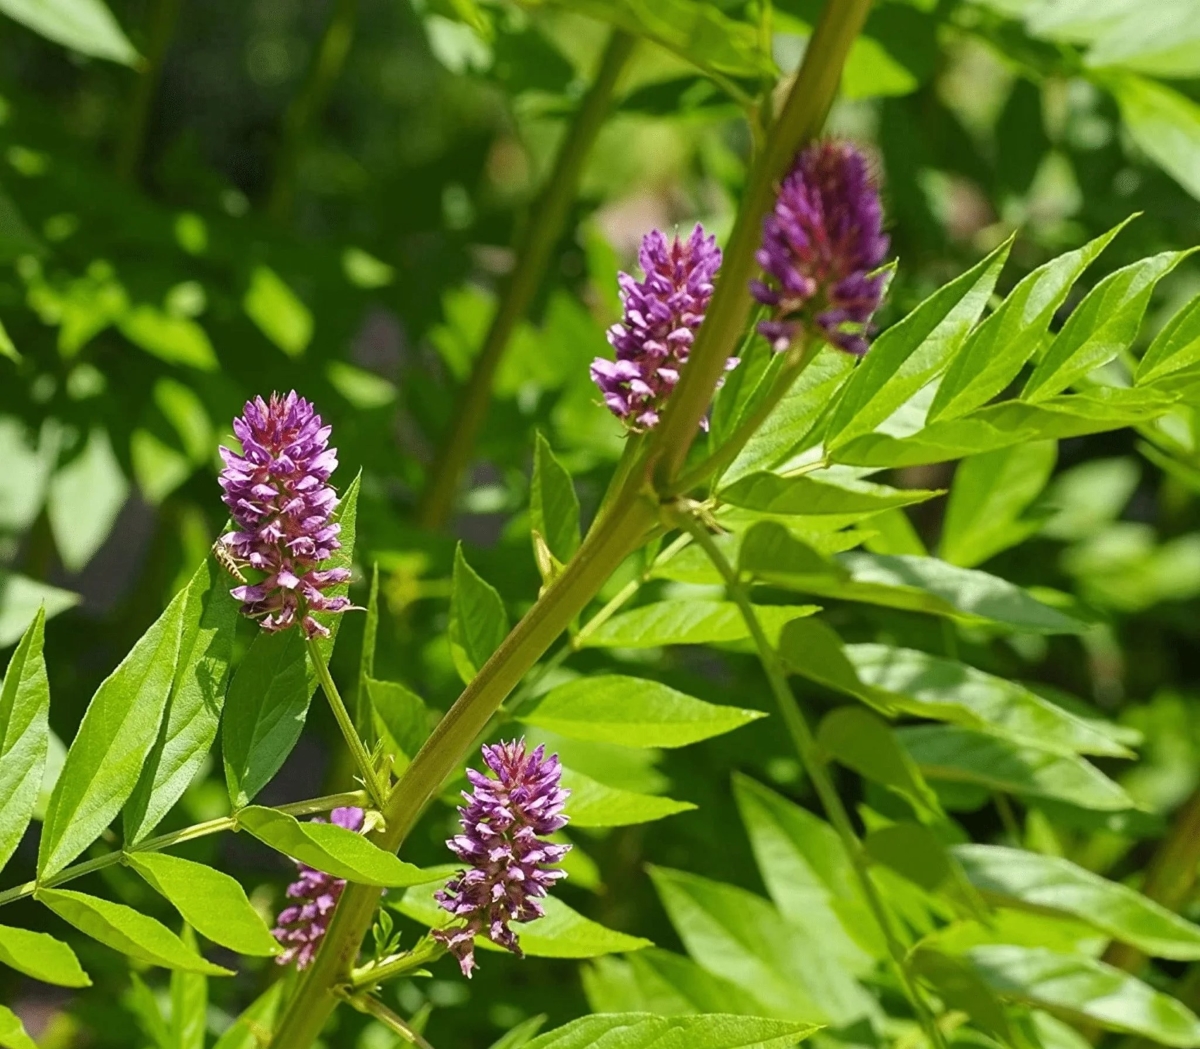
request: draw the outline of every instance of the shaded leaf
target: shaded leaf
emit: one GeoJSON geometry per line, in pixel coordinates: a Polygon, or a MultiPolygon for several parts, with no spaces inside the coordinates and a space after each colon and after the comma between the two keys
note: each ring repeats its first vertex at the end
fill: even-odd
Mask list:
{"type": "Polygon", "coordinates": [[[911,505],[930,500],[942,492],[913,489],[898,489],[853,479],[819,480],[810,476],[783,477],[770,473],[758,472],[746,476],[720,492],[720,499],[728,504],[764,513],[782,515],[807,515],[852,514],[865,516],[895,507],[911,505]]]}
{"type": "MultiPolygon", "coordinates": [[[[639,648],[678,644],[699,644],[738,641],[749,637],[749,630],[736,604],[718,601],[675,599],[647,605],[616,615],[583,640],[583,647],[622,647],[639,648]]],[[[791,606],[758,605],[756,611],[763,628],[769,638],[776,638],[785,623],[814,613],[819,609],[813,605],[791,606]]]]}
{"type": "Polygon", "coordinates": [[[528,1043],[528,1049],[582,1049],[589,1046],[602,1046],[606,1049],[787,1049],[816,1031],[817,1027],[809,1023],[751,1017],[720,1015],[664,1017],[641,1013],[586,1016],[544,1034],[528,1043]]]}
{"type": "Polygon", "coordinates": [[[587,776],[563,767],[562,785],[571,792],[564,810],[574,827],[616,827],[650,822],[697,808],[692,803],[654,795],[637,793],[609,786],[587,776]]]}
{"type": "Polygon", "coordinates": [[[449,637],[451,652],[455,666],[464,682],[468,684],[508,634],[509,624],[503,601],[498,592],[467,563],[460,543],[455,554],[450,612],[449,637]]]}
{"type": "Polygon", "coordinates": [[[1139,364],[1136,373],[1136,380],[1139,384],[1155,382],[1176,372],[1200,363],[1200,295],[1198,295],[1176,313],[1157,335],[1139,364]]]}
{"type": "Polygon", "coordinates": [[[99,0],[0,0],[0,11],[46,38],[83,54],[132,66],[139,62],[139,56],[109,9],[99,0]]]}
{"type": "Polygon", "coordinates": [[[580,542],[580,506],[571,476],[556,459],[548,443],[539,431],[536,436],[530,506],[532,527],[544,540],[550,551],[559,562],[566,563],[575,552],[580,542]]]}
{"type": "Polygon", "coordinates": [[[5,1006],[0,1005],[0,1045],[5,1049],[37,1049],[36,1043],[28,1036],[19,1017],[5,1006]]]}
{"type": "Polygon", "coordinates": [[[1200,198],[1200,105],[1183,94],[1155,81],[1130,74],[1106,76],[1104,82],[1117,100],[1125,127],[1139,148],[1195,197],[1200,198]]]}
{"type": "Polygon", "coordinates": [[[397,768],[403,768],[406,763],[414,758],[429,734],[429,712],[422,699],[402,683],[367,679],[366,689],[379,722],[400,751],[402,760],[398,762],[397,768]]]}
{"type": "Polygon", "coordinates": [[[221,1036],[212,1049],[260,1049],[270,1041],[277,1015],[287,987],[285,980],[277,980],[239,1015],[237,1019],[221,1036]]]}

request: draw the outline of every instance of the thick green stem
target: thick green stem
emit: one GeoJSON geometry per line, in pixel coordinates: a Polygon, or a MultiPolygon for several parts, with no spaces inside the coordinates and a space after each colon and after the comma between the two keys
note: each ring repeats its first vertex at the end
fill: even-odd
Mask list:
{"type": "Polygon", "coordinates": [[[703,524],[688,512],[677,513],[677,523],[692,535],[724,578],[730,596],[738,606],[750,632],[782,717],[804,768],[814,786],[819,798],[851,861],[864,896],[882,933],[895,968],[913,1008],[932,1045],[944,1049],[944,1038],[920,990],[916,985],[905,963],[905,949],[897,937],[885,903],[870,875],[868,859],[855,831],[847,811],[831,779],[812,732],[788,681],[785,669],[774,647],[764,633],[747,590],[737,572],[725,557],[703,524]]]}
{"type": "MultiPolygon", "coordinates": [[[[106,854],[66,868],[54,875],[40,881],[32,881],[0,893],[0,906],[32,895],[39,888],[48,888],[60,885],[104,868],[122,863],[129,853],[159,851],[189,841],[221,832],[237,830],[236,814],[207,821],[125,846],[122,850],[106,854]]],[[[276,807],[278,811],[297,816],[329,811],[335,808],[354,805],[361,806],[366,799],[363,791],[351,791],[276,807]]]]}
{"type": "Polygon", "coordinates": [[[273,218],[282,222],[290,214],[294,198],[296,169],[304,143],[312,125],[323,111],[333,86],[342,72],[354,34],[358,0],[336,0],[303,84],[285,114],[273,181],[268,197],[267,212],[273,218]]]}
{"type": "Polygon", "coordinates": [[[430,529],[442,528],[452,513],[461,478],[467,467],[492,397],[493,381],[516,326],[525,317],[540,286],[576,195],[587,157],[608,114],[616,85],[635,44],[634,38],[618,29],[610,38],[594,82],[582,102],[556,158],[555,165],[517,244],[515,265],[502,294],[480,352],[456,406],[449,429],[435,459],[418,511],[419,522],[430,529]]]}
{"type": "Polygon", "coordinates": [[[382,811],[385,801],[385,788],[380,782],[373,763],[333,680],[317,642],[309,637],[306,641],[309,658],[325,693],[348,748],[354,759],[365,787],[374,807],[382,811]]]}
{"type": "Polygon", "coordinates": [[[749,283],[758,270],[755,255],[761,235],[761,221],[774,202],[778,184],[799,149],[818,134],[837,91],[845,59],[866,18],[872,0],[827,0],[787,99],[752,170],[745,195],[725,253],[715,292],[679,383],[668,404],[650,454],[660,490],[671,491],[725,368],[726,361],[745,329],[752,305],[749,283]]]}
{"type": "Polygon", "coordinates": [[[116,168],[119,178],[133,182],[144,151],[146,131],[166,56],[179,16],[182,0],[154,0],[150,11],[145,62],[142,68],[126,113],[126,119],[116,153],[116,168]]]}

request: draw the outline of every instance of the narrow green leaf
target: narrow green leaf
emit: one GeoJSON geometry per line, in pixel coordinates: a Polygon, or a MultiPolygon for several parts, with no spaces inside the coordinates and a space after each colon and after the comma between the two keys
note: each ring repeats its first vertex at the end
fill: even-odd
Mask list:
{"type": "Polygon", "coordinates": [[[207,938],[240,954],[252,956],[274,956],[280,949],[263,920],[250,904],[240,884],[230,876],[205,865],[164,853],[148,852],[130,852],[125,859],[153,888],[171,902],[190,926],[207,938]]]}
{"type": "Polygon", "coordinates": [[[998,846],[963,844],[952,850],[970,880],[986,897],[999,905],[1029,909],[1040,914],[1047,911],[1069,914],[1153,956],[1188,961],[1200,959],[1200,928],[1132,889],[1099,876],[1063,858],[998,846]]]}
{"type": "Polygon", "coordinates": [[[782,515],[837,515],[850,514],[867,516],[895,507],[917,504],[936,497],[943,492],[914,489],[898,489],[848,478],[820,480],[804,475],[787,478],[768,473],[758,472],[746,476],[719,493],[720,499],[728,504],[763,513],[782,515]]]}
{"type": "Polygon", "coordinates": [[[176,802],[208,758],[218,727],[225,697],[239,605],[230,594],[225,579],[213,561],[207,558],[194,574],[186,590],[178,661],[167,710],[155,745],[147,759],[136,788],[124,810],[125,841],[135,844],[147,837],[176,802]]]}
{"type": "Polygon", "coordinates": [[[39,850],[38,873],[42,879],[63,869],[103,832],[135,789],[144,764],[157,738],[177,664],[187,591],[179,593],[108,678],[99,686],[84,716],[48,806],[39,850]]]}
{"type": "Polygon", "coordinates": [[[130,990],[122,997],[121,1002],[136,1018],[143,1034],[152,1041],[154,1049],[173,1049],[169,1027],[157,997],[136,972],[130,972],[130,990]]]}
{"type": "Polygon", "coordinates": [[[1200,199],[1200,105],[1185,95],[1159,82],[1130,74],[1105,75],[1104,82],[1117,100],[1125,128],[1137,146],[1193,196],[1200,199]]]}
{"type": "MultiPolygon", "coordinates": [[[[222,749],[229,795],[234,808],[246,806],[273,777],[299,739],[317,683],[316,672],[309,664],[304,642],[298,629],[272,633],[259,631],[235,673],[228,689],[222,727],[222,749]]],[[[332,519],[341,524],[340,548],[322,567],[326,568],[351,568],[356,537],[357,503],[361,480],[358,475],[345,492],[332,519]]],[[[318,614],[316,618],[330,630],[330,636],[317,642],[325,662],[331,657],[344,614],[318,614]]],[[[331,596],[346,596],[349,582],[336,585],[327,592],[331,596]]]]}
{"type": "MultiPolygon", "coordinates": [[[[585,638],[583,647],[620,647],[639,648],[678,644],[702,644],[743,640],[750,634],[736,603],[719,601],[674,599],[643,606],[615,616],[585,638]]],[[[777,639],[780,630],[790,620],[814,614],[819,609],[813,605],[793,606],[760,605],[755,608],[768,638],[777,639]]]]}
{"type": "Polygon", "coordinates": [[[1062,305],[1075,282],[1124,226],[1125,221],[1081,248],[1061,255],[1035,270],[1019,282],[997,310],[973,332],[953,361],[935,396],[928,413],[928,422],[959,417],[984,404],[1005,389],[1039,347],[1056,312],[1062,305]]]}
{"type": "Polygon", "coordinates": [[[234,975],[231,971],[211,963],[189,948],[173,933],[161,923],[126,906],[74,891],[61,889],[38,889],[36,899],[78,930],[115,950],[147,964],[217,976],[234,975]]]}
{"type": "Polygon", "coordinates": [[[760,711],[706,703],[655,681],[617,675],[602,675],[580,678],[557,687],[521,715],[519,720],[547,729],[569,738],[634,747],[681,747],[731,731],[766,715],[760,711]]]}
{"type": "Polygon", "coordinates": [[[691,956],[704,968],[753,993],[774,1016],[809,1016],[813,1022],[845,1026],[868,1014],[874,1005],[852,976],[840,965],[826,955],[817,930],[783,918],[773,905],[742,888],[714,881],[686,872],[651,866],[650,875],[672,923],[691,956]]]}
{"type": "Polygon", "coordinates": [[[338,877],[360,884],[396,887],[419,885],[431,880],[430,874],[379,848],[362,835],[331,823],[301,822],[288,814],[259,806],[249,806],[238,813],[238,826],[282,854],[338,877]]]}
{"type": "MultiPolygon", "coordinates": [[[[207,977],[202,973],[175,970],[171,975],[170,986],[171,1007],[170,1038],[172,1049],[205,1049],[205,1037],[207,1025],[208,988],[207,977]]],[[[189,926],[184,925],[181,938],[188,949],[197,950],[195,934],[189,926]]]]}
{"type": "Polygon", "coordinates": [[[659,796],[633,792],[609,786],[587,776],[563,767],[562,785],[571,792],[564,809],[573,827],[611,827],[631,825],[655,821],[681,812],[693,810],[697,807],[692,803],[659,796]]]}
{"type": "MultiPolygon", "coordinates": [[[[542,900],[546,913],[545,917],[514,926],[523,952],[528,956],[554,958],[587,958],[639,950],[652,944],[648,940],[609,929],[580,915],[554,895],[542,900]]],[[[410,888],[390,906],[411,918],[431,928],[442,928],[455,923],[455,918],[443,909],[433,897],[436,885],[423,888],[410,888]]],[[[504,950],[482,937],[476,937],[476,947],[499,952],[504,950]]]]}
{"type": "Polygon", "coordinates": [[[1038,402],[1055,395],[1126,350],[1136,338],[1145,312],[1158,282],[1191,252],[1163,252],[1116,271],[1099,282],[1072,313],[1038,364],[1021,394],[1023,400],[1038,402]]]}
{"type": "Polygon", "coordinates": [[[101,0],[0,0],[0,11],[42,36],[79,53],[133,67],[139,60],[139,56],[111,12],[101,0]]]}
{"type": "Polygon", "coordinates": [[[9,663],[0,690],[0,870],[4,867],[14,852],[32,818],[42,780],[49,743],[48,717],[50,700],[49,685],[43,653],[45,610],[41,607],[23,635],[9,663]]]}
{"type": "Polygon", "coordinates": [[[534,1015],[509,1030],[491,1045],[488,1049],[524,1049],[528,1044],[539,1032],[547,1020],[547,1016],[543,1013],[534,1015]]]}
{"type": "Polygon", "coordinates": [[[73,950],[66,944],[46,934],[12,927],[0,926],[0,962],[39,981],[66,987],[91,987],[91,979],[81,967],[73,950]]]}
{"type": "Polygon", "coordinates": [[[464,682],[469,683],[507,635],[509,627],[508,617],[502,599],[497,591],[477,574],[467,562],[460,543],[455,554],[450,612],[449,635],[451,651],[455,666],[464,682]]]}
{"type": "Polygon", "coordinates": [[[1049,701],[1016,682],[991,675],[970,666],[915,650],[874,644],[847,645],[843,652],[861,684],[886,697],[896,711],[989,731],[1022,745],[1068,754],[1077,753],[1130,758],[1134,754],[1112,738],[1111,734],[1049,701]]]}
{"type": "Polygon", "coordinates": [[[1197,295],[1173,316],[1157,335],[1139,364],[1136,374],[1136,383],[1141,384],[1152,383],[1169,376],[1176,372],[1200,363],[1200,295],[1197,295]]]}
{"type": "Polygon", "coordinates": [[[277,980],[261,995],[251,1003],[217,1041],[212,1049],[260,1049],[271,1040],[277,1015],[287,988],[286,980],[277,980]]]}
{"type": "Polygon", "coordinates": [[[531,521],[533,529],[541,535],[550,551],[559,562],[566,563],[575,552],[580,542],[580,506],[571,476],[554,456],[549,444],[539,430],[536,436],[531,492],[531,521]]]}
{"type": "Polygon", "coordinates": [[[1132,800],[1121,787],[1084,759],[1017,744],[993,735],[955,726],[923,726],[896,730],[897,737],[928,779],[979,785],[989,790],[1031,798],[1045,798],[1101,811],[1124,811],[1135,807],[1132,800]]]}
{"type": "Polygon", "coordinates": [[[1041,518],[1024,516],[1048,481],[1057,459],[1057,444],[1053,441],[1034,441],[968,458],[958,465],[947,503],[939,549],[940,557],[949,563],[969,568],[982,563],[1003,550],[1016,545],[1036,532],[1041,523],[1041,518]]]}
{"type": "Polygon", "coordinates": [[[714,1014],[672,1017],[664,1017],[641,1013],[587,1016],[542,1035],[527,1044],[527,1049],[582,1049],[589,1046],[602,1046],[606,1049],[789,1049],[818,1030],[816,1025],[789,1020],[714,1014]]]}
{"type": "Polygon", "coordinates": [[[911,802],[919,811],[935,815],[940,811],[937,799],[924,780],[919,769],[899,741],[893,729],[876,715],[856,705],[834,709],[822,720],[817,733],[817,744],[837,761],[861,775],[894,791],[911,802]]]}
{"type": "Polygon", "coordinates": [[[1164,1045],[1185,1049],[1200,1046],[1200,1020],[1180,1002],[1157,991],[1121,970],[1079,955],[1063,955],[1041,948],[1030,948],[1008,945],[985,945],[968,950],[966,958],[988,986],[1000,996],[1098,1024],[1106,1029],[1144,1036],[1164,1045]]]}
{"type": "Polygon", "coordinates": [[[81,600],[78,594],[47,585],[32,579],[0,569],[0,648],[6,648],[20,639],[41,608],[44,609],[45,618],[49,619],[75,606],[81,600]]]}
{"type": "Polygon", "coordinates": [[[0,1046],[4,1049],[37,1049],[37,1045],[27,1034],[18,1016],[5,1006],[0,1005],[0,1046]]]}
{"type": "Polygon", "coordinates": [[[401,769],[415,757],[430,732],[429,711],[422,699],[402,683],[367,679],[366,688],[379,723],[400,752],[397,768],[401,769]]]}
{"type": "Polygon", "coordinates": [[[372,704],[367,681],[373,678],[379,619],[379,567],[377,561],[373,566],[365,619],[358,674],[356,679],[353,708],[355,725],[369,747],[375,741],[375,728],[372,704]]]}
{"type": "Polygon", "coordinates": [[[257,265],[252,272],[249,286],[243,299],[243,308],[246,314],[265,336],[291,359],[303,355],[312,338],[314,325],[312,313],[278,274],[265,265],[257,265]]]}
{"type": "Polygon", "coordinates": [[[876,338],[870,351],[843,388],[829,424],[825,441],[827,448],[836,448],[861,435],[871,432],[947,367],[982,314],[1012,247],[1012,237],[976,265],[934,293],[906,317],[876,338]]]}

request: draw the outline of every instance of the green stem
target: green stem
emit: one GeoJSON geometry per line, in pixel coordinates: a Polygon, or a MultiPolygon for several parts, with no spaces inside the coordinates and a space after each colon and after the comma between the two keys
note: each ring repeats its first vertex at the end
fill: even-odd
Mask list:
{"type": "Polygon", "coordinates": [[[353,991],[369,990],[377,985],[400,976],[406,975],[438,959],[444,954],[446,949],[431,937],[427,936],[411,951],[385,959],[379,962],[353,969],[348,984],[353,991]]]}
{"type": "Polygon", "coordinates": [[[385,801],[385,788],[381,784],[373,763],[334,682],[316,641],[310,637],[305,639],[310,661],[322,686],[346,743],[354,759],[374,807],[382,811],[385,801]]]}
{"type": "MultiPolygon", "coordinates": [[[[218,833],[237,829],[237,814],[207,821],[125,846],[122,850],[109,853],[66,868],[56,874],[39,881],[32,881],[0,893],[0,906],[33,895],[36,889],[53,887],[105,868],[123,863],[129,853],[160,851],[185,842],[218,833]]],[[[362,791],[351,791],[276,807],[278,811],[297,816],[329,811],[339,807],[361,804],[367,799],[362,791]]]]}
{"type": "Polygon", "coordinates": [[[348,996],[344,999],[357,1010],[373,1017],[408,1043],[420,1049],[433,1049],[430,1043],[397,1014],[370,995],[361,994],[348,996]]]}
{"type": "Polygon", "coordinates": [[[442,527],[452,514],[461,478],[467,467],[492,397],[493,381],[516,326],[525,317],[544,278],[554,246],[558,242],[577,191],[587,157],[610,110],[613,92],[636,42],[633,37],[620,30],[612,32],[595,79],[571,125],[555,161],[555,165],[517,244],[515,265],[497,307],[480,352],[456,406],[449,429],[435,459],[418,511],[418,521],[431,530],[442,527]]]}
{"type": "Polygon", "coordinates": [[[291,103],[284,117],[281,141],[272,185],[268,196],[267,211],[272,218],[282,222],[290,214],[295,194],[295,174],[304,141],[313,123],[323,111],[333,86],[342,72],[353,37],[357,13],[357,0],[336,0],[302,87],[291,103]]]}
{"type": "Polygon", "coordinates": [[[837,91],[845,59],[866,18],[872,0],[827,0],[805,53],[805,57],[787,99],[752,170],[743,202],[728,244],[714,295],[679,383],[668,404],[651,449],[651,466],[662,490],[671,490],[725,369],[727,359],[744,331],[752,306],[749,283],[757,271],[755,253],[760,240],[762,219],[773,205],[778,185],[798,150],[819,133],[837,91]]]}
{"type": "Polygon", "coordinates": [[[151,9],[147,37],[146,60],[138,78],[127,112],[126,120],[116,152],[116,168],[118,176],[126,181],[133,182],[144,151],[147,124],[161,77],[162,69],[178,20],[182,0],[156,0],[151,9]]]}
{"type": "Polygon", "coordinates": [[[725,557],[703,524],[687,512],[679,511],[676,516],[678,525],[691,534],[724,578],[730,596],[738,606],[750,632],[779,709],[799,757],[851,861],[865,898],[882,933],[895,968],[913,1008],[932,1045],[944,1049],[945,1042],[937,1023],[905,963],[905,950],[896,935],[885,904],[869,873],[869,861],[854,829],[848,813],[832,781],[806,718],[789,684],[783,664],[762,628],[746,588],[737,572],[725,557]]]}

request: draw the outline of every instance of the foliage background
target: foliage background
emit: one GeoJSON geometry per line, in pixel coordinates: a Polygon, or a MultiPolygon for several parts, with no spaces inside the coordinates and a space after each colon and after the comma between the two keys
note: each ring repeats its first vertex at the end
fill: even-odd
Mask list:
{"type": "MultiPolygon", "coordinates": [[[[357,567],[379,562],[383,600],[377,677],[405,682],[440,709],[459,692],[445,633],[454,539],[519,616],[540,585],[528,535],[529,472],[539,430],[573,474],[588,518],[623,447],[618,426],[597,402],[586,372],[618,310],[614,280],[649,227],[729,229],[752,139],[740,109],[699,67],[728,68],[728,38],[639,45],[538,295],[499,374],[477,454],[451,527],[438,535],[412,525],[416,497],[482,333],[513,242],[605,41],[604,15],[654,27],[651,3],[474,4],[379,0],[209,2],[117,0],[111,10],[146,64],[138,73],[122,36],[84,27],[73,51],[8,20],[0,37],[0,318],[16,352],[0,368],[0,646],[11,646],[43,594],[58,613],[46,632],[54,733],[69,741],[92,692],[198,564],[222,526],[214,451],[246,396],[296,387],[333,423],[343,487],[362,466],[357,567]]],[[[1107,272],[1157,251],[1194,247],[1200,227],[1200,19],[1191,0],[1161,4],[1157,19],[1120,29],[1140,5],[1008,0],[880,0],[846,78],[830,129],[869,144],[882,181],[898,268],[883,327],[1019,230],[1001,292],[1038,264],[1143,211],[1086,276],[1068,307],[1107,272]]],[[[1196,601],[1200,594],[1200,457],[1190,408],[1152,427],[1063,441],[1021,510],[1023,543],[985,562],[999,576],[1075,594],[1099,620],[1084,638],[991,640],[909,613],[830,607],[846,641],[888,639],[1071,693],[1145,736],[1142,762],[1099,761],[1146,810],[1130,819],[1052,820],[1038,804],[982,804],[956,815],[973,841],[1016,841],[1135,883],[1170,815],[1198,785],[1196,601]]],[[[680,943],[644,870],[652,863],[763,891],[729,786],[736,770],[811,805],[809,789],[781,733],[767,719],[679,753],[576,747],[575,765],[611,786],[684,798],[699,807],[664,822],[577,835],[578,857],[563,897],[592,918],[678,951],[680,943]]],[[[427,1035],[436,1046],[485,1046],[518,1021],[541,1012],[561,1023],[588,1010],[578,966],[489,956],[470,985],[446,962],[396,992],[406,1015],[431,1006],[427,1035]]],[[[71,998],[0,972],[0,998],[14,1005],[42,1046],[144,1046],[126,969],[114,955],[81,941],[77,950],[105,993],[71,998]]],[[[772,709],[757,662],[740,652],[671,648],[578,657],[579,671],[621,663],[713,702],[772,709]]],[[[333,721],[318,703],[297,749],[262,799],[268,805],[349,786],[333,721]]],[[[723,0],[708,6],[762,42],[785,73],[797,65],[817,4],[777,0],[769,22],[760,4],[723,0]]],[[[187,853],[236,874],[265,909],[277,905],[289,872],[286,861],[240,836],[196,842],[187,853]]],[[[891,553],[938,546],[946,500],[935,500],[890,523],[891,553]]],[[[1187,260],[1158,287],[1140,344],[1200,287],[1198,264],[1187,260]]],[[[266,962],[254,977],[211,984],[210,1027],[218,1032],[273,975],[266,962]]],[[[193,784],[172,819],[181,825],[225,812],[219,767],[193,784]]],[[[409,844],[413,862],[439,863],[453,812],[439,808],[409,844]]],[[[343,1010],[334,1044],[379,1049],[393,1036],[343,1010]]],[[[948,488],[953,465],[892,471],[898,487],[948,488]]],[[[119,869],[105,891],[152,912],[166,906],[119,869]]],[[[352,619],[335,658],[335,675],[349,681],[362,625],[352,619]]],[[[5,885],[32,876],[33,836],[5,871],[5,885]]],[[[876,789],[845,777],[847,799],[886,807],[876,789]]],[[[14,906],[13,921],[35,928],[49,919],[29,902],[14,906]]],[[[814,710],[832,707],[836,696],[814,685],[803,690],[814,710]]],[[[753,89],[753,76],[735,68],[734,88],[753,89]]]]}

